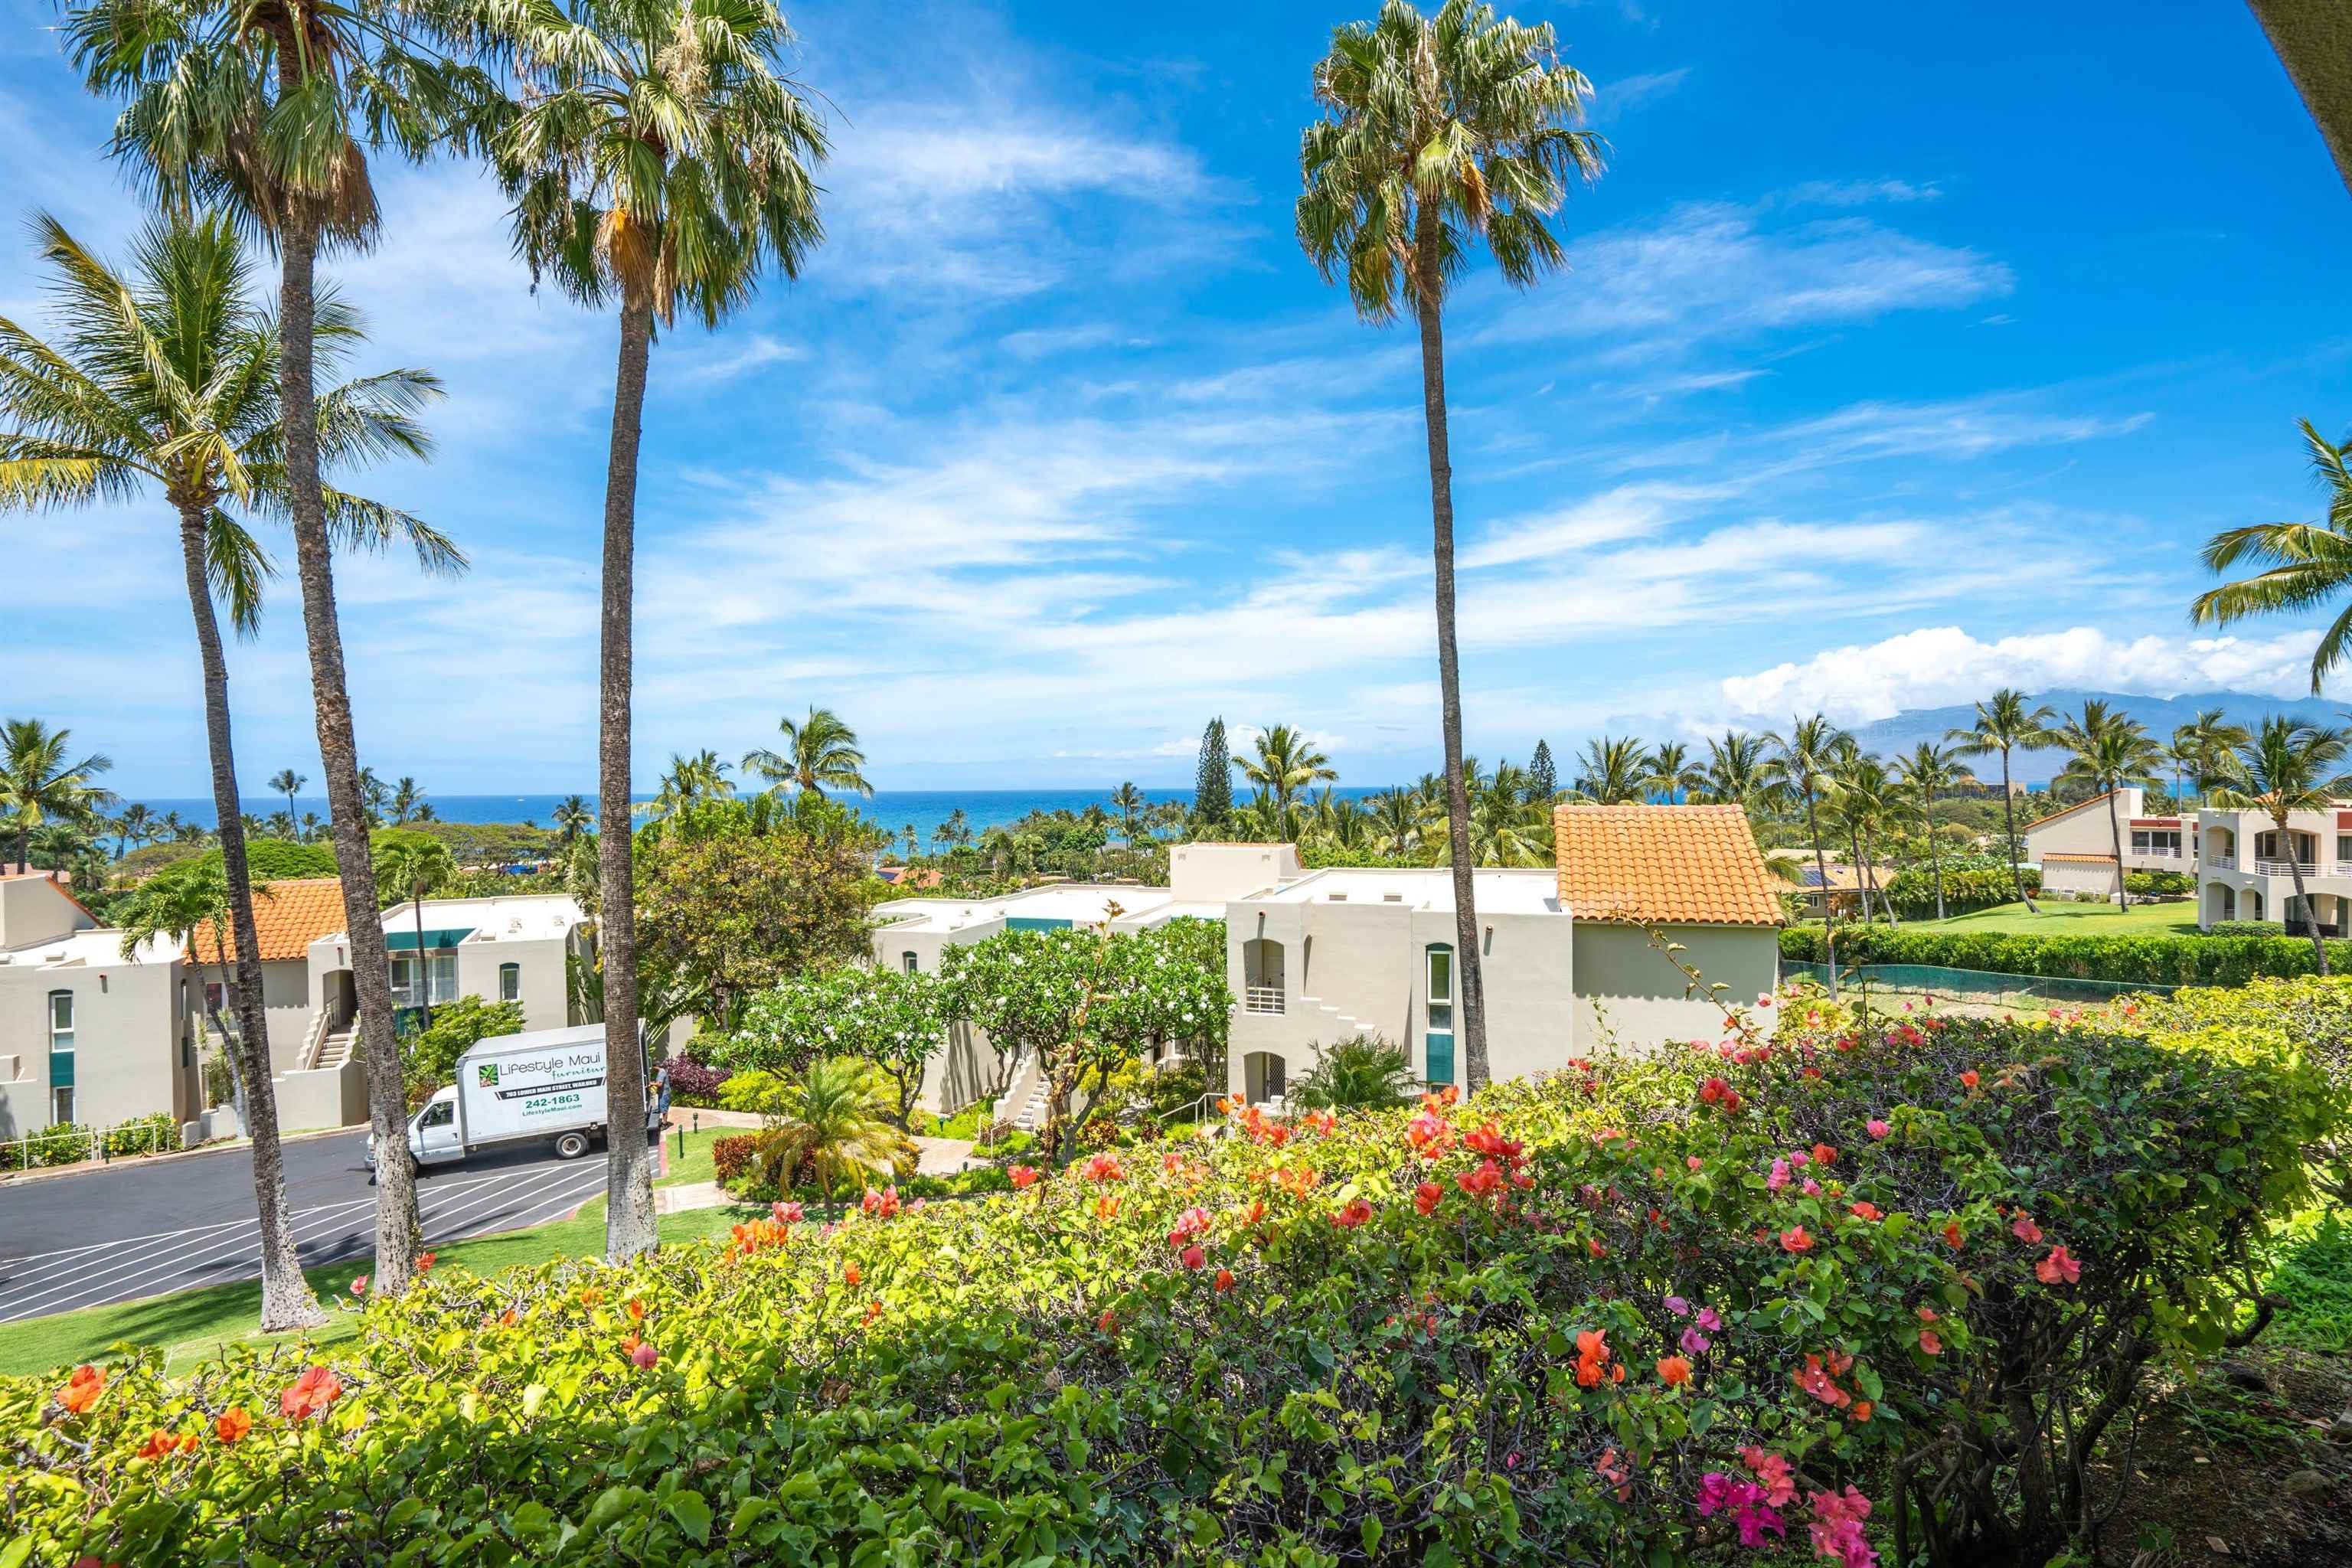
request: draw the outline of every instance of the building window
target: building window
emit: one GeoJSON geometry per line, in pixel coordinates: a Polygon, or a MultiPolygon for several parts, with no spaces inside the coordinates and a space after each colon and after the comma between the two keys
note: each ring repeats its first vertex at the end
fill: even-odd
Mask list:
{"type": "Polygon", "coordinates": [[[2339,863],[2352,862],[2352,835],[2339,834],[2336,838],[2336,858],[2339,863]]]}
{"type": "Polygon", "coordinates": [[[520,964],[516,963],[506,963],[499,966],[499,1000],[502,1002],[519,1002],[520,989],[520,964]]]}
{"type": "Polygon", "coordinates": [[[1454,1081],[1454,1038],[1452,1025],[1454,998],[1454,952],[1449,944],[1431,944],[1425,951],[1425,992],[1424,1080],[1433,1084],[1450,1084],[1454,1081]]]}
{"type": "Polygon", "coordinates": [[[394,955],[391,963],[394,1005],[404,1008],[442,1005],[454,1001],[457,995],[457,958],[454,952],[427,953],[423,963],[421,976],[418,958],[411,954],[394,955]]]}
{"type": "Polygon", "coordinates": [[[75,1090],[70,1085],[52,1088],[52,1126],[70,1125],[74,1120],[75,1090]]]}
{"type": "Polygon", "coordinates": [[[910,973],[919,972],[919,961],[917,952],[905,950],[902,953],[902,970],[910,973]]]}
{"type": "Polygon", "coordinates": [[[76,1053],[76,995],[71,990],[58,990],[48,993],[48,1081],[52,1090],[52,1123],[69,1123],[73,1119],[76,1053]]]}

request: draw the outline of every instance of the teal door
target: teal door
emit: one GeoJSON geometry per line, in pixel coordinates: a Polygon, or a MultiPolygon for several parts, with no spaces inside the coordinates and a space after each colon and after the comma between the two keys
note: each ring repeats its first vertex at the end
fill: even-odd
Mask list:
{"type": "Polygon", "coordinates": [[[1425,951],[1427,1029],[1424,1037],[1424,1079],[1434,1086],[1455,1083],[1454,1034],[1451,1022],[1454,1001],[1454,952],[1450,944],[1431,944],[1425,951]]]}

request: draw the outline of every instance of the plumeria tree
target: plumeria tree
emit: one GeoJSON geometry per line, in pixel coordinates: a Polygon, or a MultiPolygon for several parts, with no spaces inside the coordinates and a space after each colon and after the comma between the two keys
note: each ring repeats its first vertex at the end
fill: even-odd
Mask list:
{"type": "Polygon", "coordinates": [[[872,1063],[896,1085],[896,1124],[905,1130],[929,1061],[940,1051],[948,1026],[946,994],[936,976],[915,971],[859,964],[846,964],[788,982],[751,1000],[740,1026],[709,1052],[714,1066],[798,1074],[817,1056],[848,1056],[872,1063]]]}

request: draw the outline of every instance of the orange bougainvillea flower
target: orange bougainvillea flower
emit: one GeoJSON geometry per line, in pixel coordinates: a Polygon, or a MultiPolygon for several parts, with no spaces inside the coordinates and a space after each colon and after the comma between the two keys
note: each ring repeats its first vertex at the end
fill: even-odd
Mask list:
{"type": "Polygon", "coordinates": [[[1874,1404],[1867,1400],[1856,1401],[1848,1413],[1848,1418],[1856,1423],[1866,1423],[1871,1419],[1874,1409],[1874,1404]]]}
{"type": "Polygon", "coordinates": [[[2036,1265],[2036,1277],[2045,1284],[2053,1285],[2061,1283],[2073,1284],[2080,1279],[2081,1266],[2063,1244],[2054,1247],[2051,1252],[2036,1265]]]}
{"type": "Polygon", "coordinates": [[[178,1447],[178,1440],[171,1434],[160,1429],[152,1431],[143,1446],[137,1452],[136,1458],[152,1461],[167,1456],[178,1447]]]}
{"type": "Polygon", "coordinates": [[[1656,1363],[1656,1369],[1661,1381],[1671,1387],[1688,1383],[1692,1374],[1691,1363],[1685,1357],[1676,1354],[1660,1358],[1656,1363]]]}
{"type": "Polygon", "coordinates": [[[2042,1231],[2029,1215],[2020,1211],[2011,1227],[2013,1235],[2021,1241],[2030,1245],[2037,1243],[2042,1238],[2042,1231]]]}
{"type": "Polygon", "coordinates": [[[292,1385],[281,1393],[281,1414],[298,1422],[314,1415],[323,1415],[342,1394],[342,1385],[332,1370],[323,1365],[313,1365],[303,1372],[292,1385]]]}
{"type": "Polygon", "coordinates": [[[1979,1074],[1974,1069],[1966,1069],[1958,1076],[1963,1086],[1970,1089],[1977,1088],[1979,1081],[1979,1074]]]}
{"type": "Polygon", "coordinates": [[[865,1316],[865,1322],[871,1324],[882,1316],[884,1310],[882,1303],[878,1300],[869,1301],[865,1316]]]}
{"type": "Polygon", "coordinates": [[[1961,1229],[1957,1221],[1948,1223],[1942,1233],[1944,1238],[1950,1247],[1957,1250],[1963,1246],[1963,1237],[1961,1229]]]}
{"type": "Polygon", "coordinates": [[[426,1251],[417,1256],[416,1268],[419,1273],[428,1272],[434,1265],[436,1254],[431,1251],[426,1251]]]}
{"type": "Polygon", "coordinates": [[[1783,1250],[1793,1254],[1809,1251],[1815,1243],[1802,1225],[1799,1225],[1785,1231],[1780,1236],[1780,1244],[1783,1250]]]}
{"type": "Polygon", "coordinates": [[[1008,1179],[1016,1190],[1024,1189],[1032,1185],[1038,1178],[1039,1172],[1034,1167],[1024,1164],[1016,1164],[1008,1169],[1008,1179]]]}
{"type": "Polygon", "coordinates": [[[519,1320],[516,1309],[510,1308],[501,1313],[498,1321],[500,1326],[514,1326],[519,1320]]]}
{"type": "Polygon", "coordinates": [[[1345,1228],[1351,1228],[1361,1226],[1373,1215],[1372,1205],[1366,1199],[1360,1196],[1353,1199],[1342,1208],[1329,1216],[1332,1225],[1345,1228]]]}
{"type": "Polygon", "coordinates": [[[252,1417],[250,1412],[242,1406],[230,1409],[216,1419],[215,1425],[215,1435],[220,1442],[226,1445],[233,1445],[241,1440],[252,1428],[252,1417]]]}
{"type": "Polygon", "coordinates": [[[1104,1151],[1091,1157],[1083,1170],[1085,1179],[1097,1183],[1119,1182],[1125,1180],[1125,1173],[1116,1155],[1104,1151]]]}
{"type": "Polygon", "coordinates": [[[1424,1181],[1418,1184],[1415,1191],[1415,1205],[1419,1213],[1424,1216],[1433,1213],[1441,1204],[1443,1197],[1443,1188],[1433,1182],[1424,1181]]]}
{"type": "Polygon", "coordinates": [[[68,1413],[85,1414],[96,1404],[106,1382],[106,1373],[93,1365],[85,1363],[77,1367],[70,1375],[68,1383],[57,1395],[58,1402],[68,1413]]]}
{"type": "Polygon", "coordinates": [[[589,1287],[583,1289],[581,1293],[582,1304],[593,1307],[600,1302],[604,1296],[604,1292],[600,1288],[589,1287]]]}
{"type": "Polygon", "coordinates": [[[1824,1167],[1834,1163],[1839,1152],[1833,1146],[1818,1142],[1811,1148],[1811,1157],[1815,1163],[1824,1167]]]}
{"type": "Polygon", "coordinates": [[[1119,1212],[1121,1201],[1118,1195],[1107,1194],[1098,1198],[1096,1207],[1097,1217],[1105,1221],[1115,1218],[1119,1212]]]}
{"type": "Polygon", "coordinates": [[[1854,1217],[1868,1221],[1875,1221],[1884,1217],[1883,1212],[1867,1200],[1856,1202],[1849,1205],[1849,1211],[1854,1217]]]}
{"type": "Polygon", "coordinates": [[[1235,1281],[1234,1277],[1229,1268],[1221,1268],[1214,1278],[1213,1286],[1218,1292],[1223,1292],[1232,1289],[1235,1281]]]}
{"type": "Polygon", "coordinates": [[[863,1272],[856,1261],[853,1260],[845,1264],[842,1273],[845,1283],[852,1287],[856,1287],[862,1282],[863,1272]]]}
{"type": "Polygon", "coordinates": [[[1097,1327],[1098,1331],[1107,1334],[1113,1331],[1117,1323],[1115,1312],[1107,1307],[1097,1319],[1097,1327]]]}
{"type": "Polygon", "coordinates": [[[1579,1357],[1576,1377],[1579,1385],[1586,1387],[1597,1386],[1604,1378],[1606,1365],[1612,1353],[1605,1341],[1605,1331],[1580,1331],[1576,1337],[1579,1357]]]}

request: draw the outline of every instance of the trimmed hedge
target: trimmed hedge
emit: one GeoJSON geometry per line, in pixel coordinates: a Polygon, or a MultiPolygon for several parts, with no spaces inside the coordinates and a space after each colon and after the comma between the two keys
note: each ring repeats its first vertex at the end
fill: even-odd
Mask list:
{"type": "MultiPolygon", "coordinates": [[[[2310,941],[2301,937],[2183,935],[2088,936],[1996,932],[1925,931],[1840,922],[1834,948],[1839,963],[1916,964],[2024,975],[2164,984],[2238,985],[2258,977],[2291,977],[2315,973],[2315,953],[2310,941]]],[[[1827,963],[1829,947],[1820,924],[1785,926],[1780,934],[1781,955],[1794,962],[1827,963]]],[[[2331,973],[2352,973],[2352,941],[2334,940],[2327,942],[2331,973]]]]}
{"type": "MultiPolygon", "coordinates": [[[[2016,881],[2007,866],[1994,868],[1945,868],[1942,878],[1947,914],[1958,914],[2015,902],[2016,881]]],[[[1936,878],[1929,868],[1909,868],[1896,874],[1884,885],[1899,915],[1906,917],[1932,917],[1936,910],[1936,878]]],[[[2021,867],[2021,875],[2029,895],[2039,893],[2042,885],[2039,867],[2021,867]]]]}

